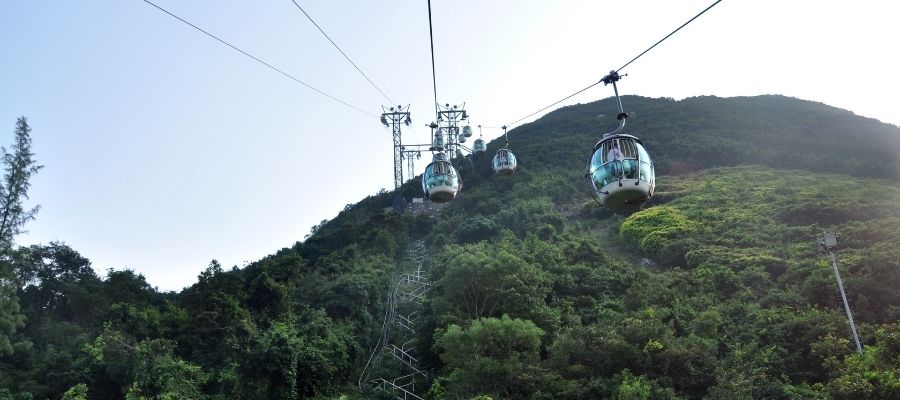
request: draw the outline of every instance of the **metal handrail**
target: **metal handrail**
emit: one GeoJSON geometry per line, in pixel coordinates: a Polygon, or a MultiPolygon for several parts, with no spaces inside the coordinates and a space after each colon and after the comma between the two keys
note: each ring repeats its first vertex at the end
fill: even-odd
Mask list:
{"type": "MultiPolygon", "coordinates": [[[[423,400],[413,389],[419,375],[423,377],[422,381],[427,387],[428,374],[419,367],[419,363],[414,353],[416,340],[415,326],[421,315],[423,305],[419,300],[423,299],[432,286],[426,275],[427,252],[423,240],[416,240],[408,246],[406,260],[417,267],[415,273],[398,275],[391,288],[381,337],[360,378],[359,386],[361,391],[365,391],[364,381],[368,382],[370,390],[380,390],[391,394],[395,399],[406,400],[423,400]],[[379,366],[385,352],[413,371],[390,380],[386,377],[368,380],[369,372],[379,366]],[[402,383],[407,379],[409,383],[402,383]],[[396,343],[402,343],[399,347],[396,343]]],[[[384,369],[383,365],[378,369],[384,372],[395,371],[406,368],[395,366],[384,369]]]]}

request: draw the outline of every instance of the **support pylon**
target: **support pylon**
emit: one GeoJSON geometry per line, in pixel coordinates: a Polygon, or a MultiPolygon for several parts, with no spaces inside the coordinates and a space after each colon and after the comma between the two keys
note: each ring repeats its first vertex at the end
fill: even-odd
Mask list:
{"type": "Polygon", "coordinates": [[[435,128],[435,135],[441,137],[448,155],[448,159],[455,157],[460,145],[459,141],[460,131],[460,122],[468,119],[468,115],[465,109],[465,102],[461,105],[453,105],[447,104],[443,106],[438,105],[437,118],[437,122],[435,128]]]}
{"type": "Polygon", "coordinates": [[[408,110],[409,106],[404,107],[400,106],[387,108],[383,107],[384,112],[381,117],[382,124],[392,128],[393,146],[394,177],[395,189],[400,187],[403,182],[402,156],[401,123],[405,123],[408,127],[411,122],[410,114],[408,110]]]}
{"type": "Polygon", "coordinates": [[[404,180],[412,179],[415,175],[415,160],[421,158],[421,151],[417,149],[413,150],[409,150],[404,147],[401,147],[402,158],[405,158],[407,161],[407,170],[408,172],[406,177],[404,180]]]}

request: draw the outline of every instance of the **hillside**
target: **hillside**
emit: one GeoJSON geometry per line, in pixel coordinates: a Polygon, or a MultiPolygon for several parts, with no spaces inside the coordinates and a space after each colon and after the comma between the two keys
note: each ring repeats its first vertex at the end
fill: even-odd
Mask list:
{"type": "MultiPolygon", "coordinates": [[[[625,130],[642,139],[652,151],[658,174],[673,175],[711,167],[756,164],[780,168],[797,169],[900,180],[900,138],[897,127],[866,118],[857,117],[847,111],[812,102],[781,96],[740,97],[736,98],[698,97],[676,101],[669,99],[654,99],[624,95],[623,100],[626,111],[632,113],[625,130]],[[868,161],[876,161],[878,165],[870,165],[868,161]]],[[[578,143],[585,147],[592,145],[602,133],[611,131],[616,125],[614,104],[612,98],[592,103],[562,108],[532,123],[511,131],[512,140],[529,141],[555,148],[578,143]],[[546,139],[557,139],[561,142],[542,143],[546,139]]],[[[565,166],[581,165],[586,157],[579,152],[563,152],[553,154],[561,163],[545,158],[539,161],[565,166]]]]}
{"type": "MultiPolygon", "coordinates": [[[[508,134],[522,169],[511,179],[491,176],[487,155],[461,167],[465,187],[459,198],[436,214],[385,214],[394,193],[373,194],[314,228],[309,238],[240,269],[226,269],[213,260],[194,285],[180,293],[158,293],[133,271],[113,271],[103,280],[90,269],[88,260],[61,243],[18,249],[8,263],[16,272],[25,323],[15,331],[12,354],[0,354],[0,398],[122,399],[157,398],[391,398],[375,390],[360,394],[356,382],[380,339],[392,281],[413,269],[403,258],[415,239],[426,243],[428,277],[433,284],[414,332],[416,360],[430,379],[415,391],[426,398],[639,399],[823,399],[900,399],[900,168],[900,128],[821,104],[780,96],[732,98],[700,97],[678,101],[630,96],[622,98],[630,117],[625,131],[641,138],[656,161],[659,194],[642,210],[626,216],[612,214],[594,204],[582,180],[584,163],[598,136],[615,128],[613,99],[561,108],[508,134]],[[830,267],[815,241],[824,229],[839,232],[838,262],[866,354],[856,355],[830,267]]],[[[407,198],[421,194],[420,182],[411,179],[400,190],[407,198]]],[[[501,144],[489,143],[489,155],[501,144]]]]}

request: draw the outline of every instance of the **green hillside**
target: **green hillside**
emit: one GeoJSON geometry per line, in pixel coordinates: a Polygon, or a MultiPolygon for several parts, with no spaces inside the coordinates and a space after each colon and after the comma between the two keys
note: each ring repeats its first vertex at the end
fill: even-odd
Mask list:
{"type": "MultiPolygon", "coordinates": [[[[417,363],[429,378],[414,391],[428,399],[510,398],[515,399],[898,399],[900,390],[900,128],[821,104],[780,96],[731,98],[699,97],[679,101],[628,96],[622,99],[631,116],[625,131],[641,138],[657,163],[658,193],[642,210],[626,216],[612,214],[593,203],[583,181],[584,163],[599,136],[615,127],[613,99],[559,109],[538,120],[510,131],[511,146],[522,169],[512,178],[492,177],[487,154],[460,164],[465,188],[456,200],[436,213],[385,213],[394,193],[373,194],[314,228],[309,238],[242,268],[224,268],[214,260],[193,286],[179,293],[159,293],[133,271],[112,271],[101,280],[78,252],[60,243],[18,249],[2,260],[4,270],[14,271],[24,323],[15,325],[9,352],[0,352],[0,399],[195,399],[392,398],[367,384],[361,393],[357,381],[380,342],[393,281],[415,267],[403,258],[416,240],[424,240],[428,255],[426,266],[432,286],[413,334],[417,363]],[[815,241],[824,229],[839,232],[838,264],[866,353],[856,354],[830,265],[815,241]]],[[[383,356],[369,377],[404,367],[383,356]]],[[[411,179],[400,190],[408,198],[422,194],[420,182],[411,179]]],[[[501,144],[489,143],[488,155],[501,144]]]]}
{"type": "MultiPolygon", "coordinates": [[[[641,138],[651,150],[659,173],[664,175],[679,174],[710,167],[757,164],[780,168],[797,169],[900,180],[900,138],[897,127],[866,118],[857,117],[847,111],[812,102],[781,96],[740,97],[736,98],[696,97],[679,101],[628,96],[624,96],[622,101],[632,117],[627,120],[626,131],[641,138]]],[[[583,149],[593,144],[601,134],[613,130],[616,126],[614,102],[611,98],[592,103],[562,108],[535,122],[513,130],[510,137],[517,141],[531,141],[562,151],[543,155],[537,162],[565,166],[582,166],[586,157],[583,149]],[[566,151],[565,144],[578,147],[580,151],[566,151]]],[[[527,147],[524,154],[532,154],[527,147]]]]}

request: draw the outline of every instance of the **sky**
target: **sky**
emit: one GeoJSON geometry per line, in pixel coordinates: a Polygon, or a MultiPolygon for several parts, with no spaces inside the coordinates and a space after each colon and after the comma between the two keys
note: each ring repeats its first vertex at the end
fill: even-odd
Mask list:
{"type": "MultiPolygon", "coordinates": [[[[376,118],[340,104],[230,49],[140,0],[6,0],[0,3],[0,127],[0,144],[10,145],[17,116],[28,116],[36,161],[46,166],[32,180],[29,203],[42,209],[16,241],[23,245],[63,241],[89,259],[102,277],[108,269],[134,269],[160,290],[178,290],[191,285],[212,259],[240,267],[301,241],[312,225],[335,216],[344,207],[393,184],[391,134],[376,118]]],[[[619,84],[621,94],[660,97],[784,95],[820,102],[899,126],[900,61],[895,49],[900,33],[900,3],[886,1],[784,0],[725,0],[620,72],[628,74],[619,84]]],[[[499,126],[514,121],[591,84],[621,66],[711,4],[714,0],[583,0],[434,0],[432,5],[438,102],[465,105],[472,125],[499,126]]],[[[388,101],[354,69],[290,0],[154,0],[160,6],[312,86],[375,116],[388,101]]],[[[297,0],[318,24],[395,104],[410,105],[413,125],[403,131],[403,142],[423,143],[434,115],[427,1],[297,0]]],[[[557,106],[585,103],[612,96],[611,88],[599,85],[557,106]]],[[[484,129],[485,140],[498,137],[499,129],[484,129]]]]}

